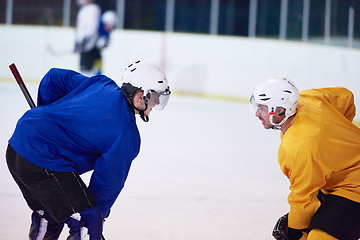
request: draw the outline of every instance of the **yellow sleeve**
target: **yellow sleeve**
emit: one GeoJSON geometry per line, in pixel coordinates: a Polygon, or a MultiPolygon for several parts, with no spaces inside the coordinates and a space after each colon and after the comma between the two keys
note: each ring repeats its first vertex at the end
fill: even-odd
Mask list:
{"type": "Polygon", "coordinates": [[[303,146],[301,152],[292,147],[287,149],[284,153],[282,157],[289,161],[281,167],[283,171],[289,179],[291,192],[288,197],[288,201],[290,205],[289,217],[288,221],[289,227],[297,229],[303,229],[308,227],[314,214],[321,204],[317,198],[318,190],[322,188],[326,183],[326,174],[324,166],[319,163],[317,154],[312,150],[314,146],[308,145],[308,149],[303,146]]]}

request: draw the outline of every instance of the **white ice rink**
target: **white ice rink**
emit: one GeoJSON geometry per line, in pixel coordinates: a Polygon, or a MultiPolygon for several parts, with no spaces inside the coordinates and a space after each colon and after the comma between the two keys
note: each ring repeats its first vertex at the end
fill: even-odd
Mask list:
{"type": "MultiPolygon", "coordinates": [[[[260,122],[249,112],[247,104],[241,103],[178,95],[173,95],[164,111],[153,111],[149,123],[145,124],[138,117],[138,123],[142,138],[142,147],[139,155],[134,161],[126,184],[118,199],[112,208],[110,216],[104,226],[104,235],[107,240],[245,240],[270,240],[273,226],[279,217],[288,211],[286,199],[288,192],[288,180],[281,174],[277,161],[277,151],[280,141],[279,132],[271,130],[264,130],[260,122]]],[[[28,106],[18,86],[15,82],[0,82],[0,110],[2,114],[0,128],[0,147],[1,155],[0,178],[0,235],[2,240],[27,239],[31,213],[9,173],[5,161],[5,150],[18,118],[27,110],[28,106]]],[[[36,97],[37,84],[28,84],[29,91],[36,97]]],[[[66,239],[68,229],[65,226],[61,239],[66,239]]],[[[85,175],[83,180],[88,181],[89,175],[85,175]]]]}

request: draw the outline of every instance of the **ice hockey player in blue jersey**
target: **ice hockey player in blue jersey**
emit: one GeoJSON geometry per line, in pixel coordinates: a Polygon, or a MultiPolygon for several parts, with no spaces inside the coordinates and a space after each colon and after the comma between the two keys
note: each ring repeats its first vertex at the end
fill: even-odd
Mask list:
{"type": "Polygon", "coordinates": [[[135,117],[137,113],[146,123],[149,119],[149,114],[153,108],[164,109],[170,96],[168,82],[164,74],[156,67],[150,64],[138,61],[127,67],[119,85],[104,75],[88,77],[71,70],[59,69],[52,69],[43,77],[38,90],[38,106],[26,112],[20,119],[10,140],[6,154],[8,167],[14,179],[18,185],[28,205],[33,212],[29,236],[30,240],[40,239],[51,240],[58,238],[65,224],[70,228],[68,240],[86,239],[97,240],[102,238],[103,223],[124,185],[133,159],[138,155],[140,147],[140,137],[135,117]],[[85,185],[80,175],[93,169],[89,186],[85,185]]]}
{"type": "Polygon", "coordinates": [[[103,60],[102,51],[103,49],[108,47],[109,45],[111,32],[115,29],[116,25],[116,13],[113,11],[109,10],[105,12],[104,12],[100,19],[98,30],[98,39],[96,45],[97,49],[98,47],[99,54],[98,58],[95,61],[93,68],[93,72],[97,75],[101,75],[102,73],[102,67],[103,63],[102,58],[103,60]]]}
{"type": "Polygon", "coordinates": [[[110,40],[110,36],[111,32],[115,29],[116,25],[116,13],[110,10],[105,12],[104,13],[100,19],[100,21],[98,29],[99,38],[97,42],[97,46],[100,50],[108,46],[110,40]]]}

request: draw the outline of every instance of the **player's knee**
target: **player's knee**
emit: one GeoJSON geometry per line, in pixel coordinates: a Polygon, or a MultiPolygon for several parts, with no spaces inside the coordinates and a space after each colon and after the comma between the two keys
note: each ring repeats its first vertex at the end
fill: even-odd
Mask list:
{"type": "Polygon", "coordinates": [[[91,239],[101,239],[102,233],[103,223],[103,219],[102,215],[100,211],[97,207],[90,207],[81,211],[70,216],[66,221],[66,223],[70,229],[70,235],[68,239],[87,239],[88,236],[91,239]]]}
{"type": "Polygon", "coordinates": [[[59,236],[63,228],[63,223],[58,223],[50,216],[48,212],[43,210],[38,210],[40,211],[33,211],[31,219],[32,221],[29,233],[29,238],[30,240],[37,239],[49,240],[54,239],[58,239],[59,236]]]}
{"type": "Polygon", "coordinates": [[[334,237],[323,231],[316,229],[314,229],[309,232],[307,240],[336,240],[338,239],[334,237]]]}

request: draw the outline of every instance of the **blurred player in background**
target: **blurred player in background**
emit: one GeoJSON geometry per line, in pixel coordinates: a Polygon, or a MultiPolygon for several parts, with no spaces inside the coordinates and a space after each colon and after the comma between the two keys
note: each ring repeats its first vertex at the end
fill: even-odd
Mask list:
{"type": "Polygon", "coordinates": [[[99,50],[96,46],[99,37],[98,30],[101,14],[101,10],[99,6],[92,0],[77,0],[80,7],[77,17],[76,26],[76,33],[75,52],[80,53],[80,70],[84,75],[91,76],[95,74],[93,70],[96,60],[100,58],[100,54],[99,50]]]}
{"type": "Polygon", "coordinates": [[[286,78],[271,78],[259,85],[251,96],[250,103],[251,108],[266,129],[276,129],[281,130],[281,142],[278,154],[278,160],[281,170],[288,178],[290,182],[290,192],[288,199],[290,206],[290,211],[279,219],[274,228],[273,235],[277,240],[297,240],[301,238],[311,240],[356,240],[360,238],[360,129],[352,123],[355,113],[354,96],[349,90],[340,87],[305,90],[299,93],[294,84],[286,78]]]}
{"type": "Polygon", "coordinates": [[[29,235],[29,240],[53,240],[58,238],[65,224],[70,228],[68,239],[77,240],[83,239],[100,240],[102,236],[104,218],[109,215],[110,209],[116,200],[123,187],[129,172],[133,159],[138,155],[140,148],[140,136],[135,117],[137,113],[146,123],[153,108],[161,110],[165,107],[170,96],[170,91],[166,77],[158,68],[150,64],[138,61],[128,67],[123,74],[122,81],[118,83],[103,75],[87,77],[74,71],[62,69],[51,69],[43,78],[38,89],[38,106],[26,112],[18,122],[13,135],[9,141],[6,157],[9,170],[20,189],[29,207],[33,210],[29,235]],[[85,184],[79,175],[93,170],[89,186],[85,184]]]}
{"type": "Polygon", "coordinates": [[[101,57],[97,59],[95,63],[95,67],[96,75],[98,75],[102,74],[102,56],[101,52],[104,48],[108,47],[110,40],[110,33],[115,29],[116,25],[116,13],[113,11],[108,11],[104,12],[104,13],[100,19],[98,30],[99,36],[98,40],[96,45],[99,51],[100,56],[101,57]]]}
{"type": "Polygon", "coordinates": [[[78,13],[76,25],[76,33],[75,52],[80,53],[80,70],[84,75],[91,76],[101,74],[102,68],[102,61],[101,50],[108,46],[111,32],[115,27],[116,23],[116,14],[112,11],[108,11],[101,15],[101,10],[94,0],[78,0],[78,4],[80,5],[80,9],[78,13]]]}

